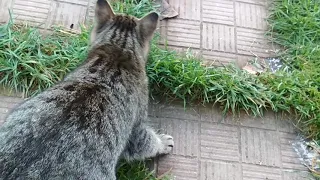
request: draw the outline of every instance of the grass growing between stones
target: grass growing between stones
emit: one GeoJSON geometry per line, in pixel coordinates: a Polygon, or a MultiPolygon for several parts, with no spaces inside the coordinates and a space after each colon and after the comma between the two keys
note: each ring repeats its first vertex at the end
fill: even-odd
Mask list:
{"type": "MultiPolygon", "coordinates": [[[[263,115],[264,110],[271,109],[277,112],[285,111],[296,115],[295,122],[305,135],[315,140],[320,141],[320,95],[319,91],[320,81],[320,68],[319,64],[320,50],[320,20],[319,0],[314,1],[308,0],[295,1],[285,0],[276,0],[271,11],[269,36],[277,43],[283,46],[285,50],[281,56],[291,68],[291,72],[264,73],[259,76],[253,76],[231,65],[223,68],[204,67],[199,60],[190,54],[180,55],[174,51],[159,47],[155,38],[151,46],[147,71],[149,78],[151,95],[167,97],[169,99],[180,99],[187,103],[193,102],[212,103],[219,103],[224,113],[231,112],[235,114],[242,111],[258,116],[263,115]]],[[[64,33],[58,28],[54,29],[53,34],[43,37],[36,28],[15,25],[11,22],[0,27],[0,84],[22,92],[28,96],[33,95],[51,86],[79,65],[86,58],[88,39],[88,28],[83,27],[81,33],[72,35],[64,33]]],[[[140,17],[154,9],[153,4],[148,0],[137,1],[133,0],[115,1],[113,5],[116,11],[133,15],[140,17]]],[[[140,164],[129,165],[125,163],[119,171],[120,179],[127,179],[131,174],[135,174],[142,179],[150,179],[155,178],[140,164]]]]}

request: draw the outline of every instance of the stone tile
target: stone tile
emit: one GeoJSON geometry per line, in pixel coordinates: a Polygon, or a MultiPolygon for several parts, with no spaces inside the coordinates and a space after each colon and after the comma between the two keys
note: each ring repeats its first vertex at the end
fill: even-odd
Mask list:
{"type": "Polygon", "coordinates": [[[163,158],[160,158],[158,168],[158,176],[160,176],[167,173],[171,174],[175,180],[197,180],[198,178],[198,160],[195,158],[182,157],[178,156],[170,155],[172,156],[167,156],[163,158]]]}
{"type": "Polygon", "coordinates": [[[201,161],[201,165],[200,170],[201,168],[200,175],[200,180],[237,180],[242,179],[242,173],[240,164],[236,163],[220,162],[201,161]]]}
{"type": "Polygon", "coordinates": [[[159,40],[159,44],[162,45],[167,45],[167,38],[166,40],[167,34],[167,22],[169,21],[165,20],[163,20],[158,23],[158,27],[157,30],[160,36],[159,40]]]}
{"type": "Polygon", "coordinates": [[[198,156],[199,142],[199,130],[200,126],[198,122],[189,121],[185,120],[167,119],[163,119],[161,123],[161,130],[168,134],[172,135],[174,139],[175,143],[174,149],[173,150],[173,154],[194,157],[198,156]]]}
{"type": "MultiPolygon", "coordinates": [[[[174,51],[181,55],[185,56],[186,54],[188,55],[192,55],[193,57],[197,57],[201,59],[202,57],[202,55],[200,49],[189,48],[185,47],[184,47],[168,46],[166,47],[169,48],[169,49],[174,51]]],[[[164,47],[163,45],[162,47],[164,47]]]]}
{"type": "Polygon", "coordinates": [[[13,12],[13,16],[17,21],[24,22],[28,22],[28,24],[37,25],[42,25],[43,28],[46,23],[47,19],[49,11],[50,11],[50,5],[51,1],[49,0],[35,0],[29,1],[19,0],[15,0],[14,3],[12,11],[13,12]]]}
{"type": "Polygon", "coordinates": [[[88,6],[89,0],[60,0],[58,1],[63,2],[73,4],[85,6],[88,6]]]}
{"type": "Polygon", "coordinates": [[[238,129],[235,127],[215,124],[203,122],[201,123],[200,150],[200,154],[202,159],[222,160],[238,162],[240,158],[239,149],[239,144],[238,129]]]}
{"type": "Polygon", "coordinates": [[[94,21],[95,11],[95,6],[97,1],[95,0],[89,0],[88,4],[89,3],[87,12],[86,21],[90,23],[92,23],[94,21]]]}
{"type": "Polygon", "coordinates": [[[268,42],[265,36],[264,35],[265,32],[260,30],[256,30],[243,28],[237,28],[237,49],[239,54],[250,55],[248,56],[266,57],[270,57],[271,54],[272,56],[273,49],[268,42]]]}
{"type": "Polygon", "coordinates": [[[159,110],[157,114],[156,112],[156,116],[160,117],[169,118],[181,119],[188,120],[200,120],[200,115],[196,107],[183,107],[183,102],[173,102],[175,103],[167,104],[168,103],[159,104],[159,110]]]}
{"type": "Polygon", "coordinates": [[[217,122],[212,119],[217,116],[219,116],[220,113],[222,116],[222,112],[219,112],[218,108],[212,104],[207,104],[205,105],[199,105],[198,107],[199,113],[201,117],[201,121],[213,122],[217,122]]]}
{"type": "Polygon", "coordinates": [[[244,163],[261,165],[270,166],[281,167],[281,162],[280,145],[279,138],[276,133],[275,131],[262,130],[258,129],[246,128],[241,128],[241,144],[242,162],[244,163]]]}
{"type": "Polygon", "coordinates": [[[203,58],[209,62],[214,62],[214,64],[219,66],[235,62],[237,58],[236,54],[228,53],[224,52],[212,51],[204,50],[202,54],[203,54],[203,58]]]}
{"type": "Polygon", "coordinates": [[[84,24],[86,20],[87,10],[87,6],[84,6],[80,4],[74,4],[57,1],[52,1],[50,11],[47,22],[47,28],[49,28],[54,25],[59,25],[69,29],[72,23],[74,25],[74,29],[76,30],[80,30],[80,24],[84,24]]]}
{"type": "Polygon", "coordinates": [[[234,27],[218,24],[203,23],[202,40],[202,48],[206,50],[213,50],[218,51],[235,53],[236,52],[235,43],[235,31],[234,27]]]}
{"type": "Polygon", "coordinates": [[[236,0],[236,2],[242,2],[250,4],[253,4],[266,6],[273,1],[270,2],[269,0],[236,0]]]}
{"type": "Polygon", "coordinates": [[[4,23],[8,21],[10,17],[9,12],[10,7],[11,9],[12,1],[10,0],[0,0],[0,23],[4,23]]]}
{"type": "Polygon", "coordinates": [[[4,102],[0,100],[0,108],[7,108],[12,109],[18,105],[19,103],[4,102]]]}
{"type": "Polygon", "coordinates": [[[23,101],[23,99],[22,98],[14,97],[4,96],[0,95],[0,103],[4,102],[11,103],[19,103],[23,101]]]}
{"type": "Polygon", "coordinates": [[[169,4],[173,6],[173,8],[177,11],[179,15],[178,18],[185,19],[196,20],[200,20],[201,5],[201,1],[189,0],[169,0],[169,4]]]}
{"type": "Polygon", "coordinates": [[[281,132],[293,133],[297,132],[297,130],[294,126],[294,117],[291,117],[287,115],[281,113],[277,113],[275,119],[276,117],[276,121],[278,129],[281,132]]]}
{"type": "Polygon", "coordinates": [[[249,4],[240,2],[236,2],[235,5],[236,21],[236,25],[239,27],[253,28],[255,29],[266,30],[267,26],[266,17],[267,19],[267,9],[263,6],[253,4],[249,4]]]}
{"type": "Polygon", "coordinates": [[[309,172],[305,171],[300,171],[284,170],[283,173],[283,180],[310,180],[314,179],[310,174],[309,172]]]}
{"type": "Polygon", "coordinates": [[[202,8],[203,17],[203,21],[206,22],[216,23],[230,25],[234,25],[234,4],[233,0],[203,0],[203,6],[202,4],[203,10],[202,8]]]}
{"type": "Polygon", "coordinates": [[[281,171],[279,168],[275,168],[260,166],[256,165],[242,164],[243,176],[243,180],[280,180],[282,179],[281,175],[281,171]]]}
{"type": "Polygon", "coordinates": [[[1,107],[0,109],[0,113],[3,114],[7,114],[10,110],[10,109],[5,107],[1,107]]]}
{"type": "Polygon", "coordinates": [[[301,170],[307,171],[307,168],[300,162],[298,154],[294,151],[292,144],[295,139],[297,136],[294,134],[287,133],[281,132],[280,135],[281,151],[282,159],[281,157],[282,162],[282,166],[284,169],[288,169],[301,170]]]}
{"type": "Polygon", "coordinates": [[[148,115],[154,117],[156,117],[157,113],[158,113],[160,104],[151,100],[150,101],[148,105],[148,115]]]}
{"type": "Polygon", "coordinates": [[[277,128],[275,117],[275,114],[272,112],[265,112],[264,116],[262,117],[255,117],[248,115],[245,113],[241,113],[241,115],[239,119],[240,121],[241,126],[258,128],[263,129],[276,130],[277,128]]]}
{"type": "Polygon", "coordinates": [[[160,128],[161,120],[163,119],[149,116],[147,120],[145,122],[147,125],[153,128],[155,129],[153,130],[160,131],[161,126],[160,128]]]}
{"type": "Polygon", "coordinates": [[[166,37],[168,46],[169,45],[176,46],[182,47],[181,46],[189,48],[200,48],[200,23],[199,21],[195,21],[180,19],[171,19],[168,21],[167,19],[167,37],[166,37]]]}

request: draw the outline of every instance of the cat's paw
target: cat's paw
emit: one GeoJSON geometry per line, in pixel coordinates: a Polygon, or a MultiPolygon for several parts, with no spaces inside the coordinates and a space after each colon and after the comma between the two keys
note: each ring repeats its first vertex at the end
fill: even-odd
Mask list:
{"type": "Polygon", "coordinates": [[[172,153],[172,151],[174,144],[173,137],[169,135],[165,134],[160,134],[159,136],[160,140],[161,138],[162,146],[159,151],[159,154],[169,154],[171,151],[172,153]]]}

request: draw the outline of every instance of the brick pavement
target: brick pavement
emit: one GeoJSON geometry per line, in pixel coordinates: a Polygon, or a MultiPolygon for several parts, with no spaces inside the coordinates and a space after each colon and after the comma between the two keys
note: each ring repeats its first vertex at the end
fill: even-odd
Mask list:
{"type": "MultiPolygon", "coordinates": [[[[275,180],[300,180],[309,178],[306,167],[301,164],[297,155],[292,148],[291,143],[296,137],[295,131],[290,124],[283,119],[279,119],[274,113],[269,112],[262,118],[254,118],[243,114],[239,117],[228,117],[224,118],[218,108],[212,107],[195,106],[184,109],[181,103],[170,103],[172,104],[150,102],[149,119],[146,123],[164,133],[171,134],[175,140],[175,146],[172,155],[157,158],[155,162],[156,172],[159,176],[168,172],[177,180],[275,180]]],[[[23,100],[19,98],[4,96],[0,96],[0,126],[9,111],[23,100]]]]}

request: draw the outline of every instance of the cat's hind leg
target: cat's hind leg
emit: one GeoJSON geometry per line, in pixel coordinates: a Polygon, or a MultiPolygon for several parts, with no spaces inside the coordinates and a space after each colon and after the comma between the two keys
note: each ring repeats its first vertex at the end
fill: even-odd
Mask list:
{"type": "Polygon", "coordinates": [[[134,128],[132,132],[132,134],[129,140],[126,148],[122,154],[122,157],[128,160],[143,160],[146,158],[154,157],[161,154],[168,154],[172,151],[174,144],[174,142],[172,136],[165,134],[158,134],[151,128],[147,126],[143,125],[139,125],[139,126],[134,128]]]}

